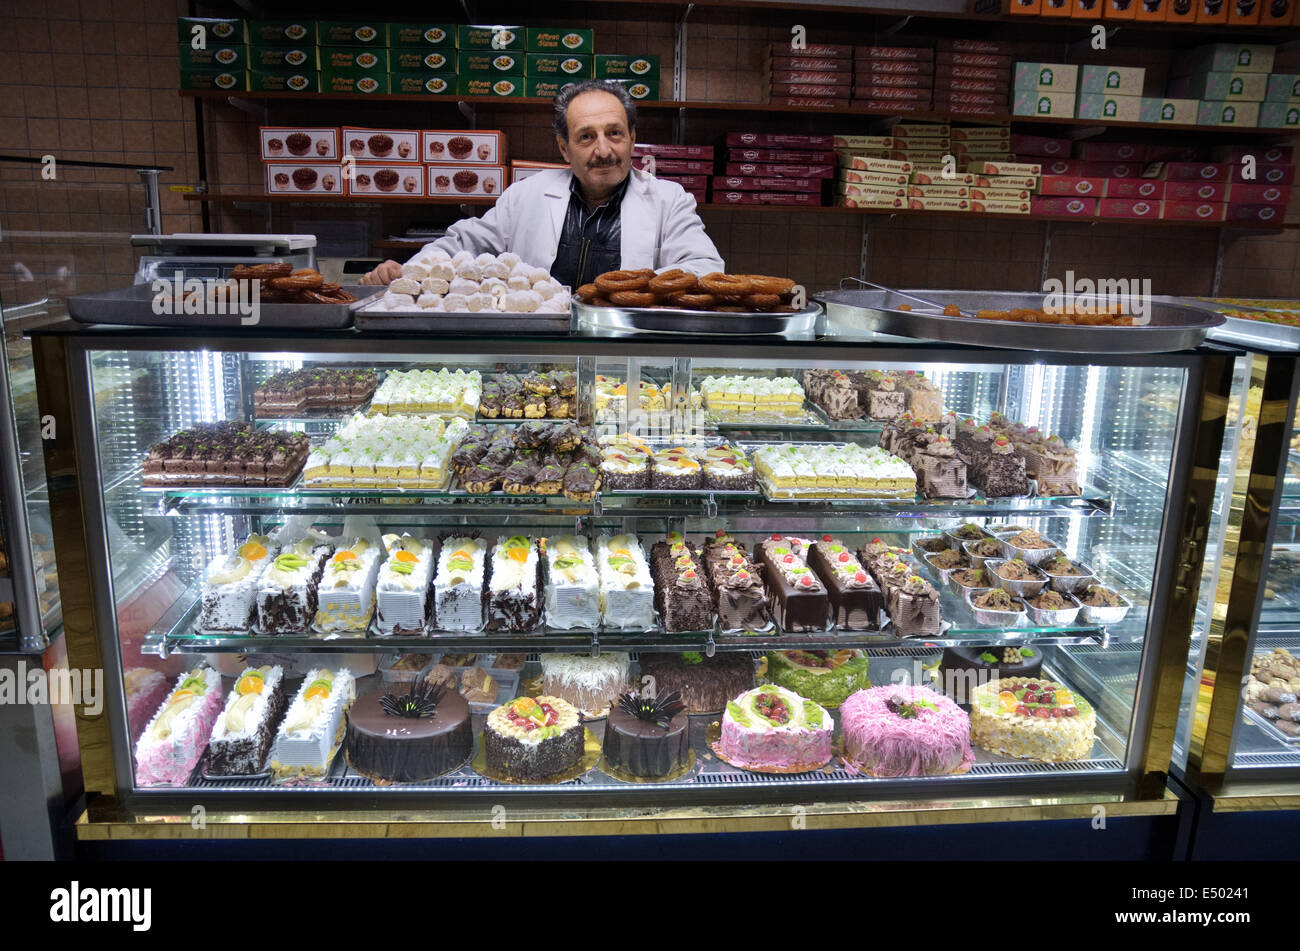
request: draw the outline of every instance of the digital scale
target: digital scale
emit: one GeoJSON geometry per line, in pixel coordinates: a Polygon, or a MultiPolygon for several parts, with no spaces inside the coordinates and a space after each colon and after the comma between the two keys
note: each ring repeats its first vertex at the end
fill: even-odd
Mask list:
{"type": "Polygon", "coordinates": [[[166,235],[140,234],[130,236],[131,246],[143,249],[133,284],[149,284],[159,277],[171,281],[179,270],[185,278],[214,279],[226,278],[236,266],[286,262],[296,268],[316,268],[316,236],[297,234],[195,234],[182,233],[166,235]]]}

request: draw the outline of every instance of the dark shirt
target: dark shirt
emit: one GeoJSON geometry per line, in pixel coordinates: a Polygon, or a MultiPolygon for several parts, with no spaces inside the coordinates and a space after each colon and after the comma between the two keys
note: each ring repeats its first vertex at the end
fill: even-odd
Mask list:
{"type": "Polygon", "coordinates": [[[596,276],[621,268],[621,204],[631,177],[630,173],[606,202],[593,211],[589,211],[583,198],[578,177],[572,176],[570,186],[571,198],[568,206],[555,260],[549,270],[553,278],[574,290],[593,281],[596,276]]]}

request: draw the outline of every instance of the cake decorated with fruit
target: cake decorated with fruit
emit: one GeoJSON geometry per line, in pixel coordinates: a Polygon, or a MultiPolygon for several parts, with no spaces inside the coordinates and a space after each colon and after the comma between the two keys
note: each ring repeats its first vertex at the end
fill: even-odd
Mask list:
{"type": "Polygon", "coordinates": [[[1031,678],[1040,676],[1043,660],[1041,651],[1029,647],[1009,646],[957,647],[945,648],[938,670],[941,689],[959,704],[968,704],[972,693],[977,686],[995,679],[1016,677],[1031,678]]]}
{"type": "Polygon", "coordinates": [[[288,702],[282,667],[268,666],[246,668],[239,676],[214,727],[209,744],[206,771],[214,775],[253,775],[264,769],[280,717],[284,714],[288,702]]]}
{"type": "Polygon", "coordinates": [[[342,744],[345,726],[344,715],[355,699],[355,679],[348,669],[314,668],[308,672],[278,729],[270,757],[270,767],[275,778],[281,780],[295,778],[318,780],[326,776],[335,755],[342,744]]]}
{"type": "Polygon", "coordinates": [[[834,722],[829,712],[815,702],[777,685],[762,685],[728,702],[721,726],[721,735],[713,750],[725,761],[740,768],[759,772],[790,774],[806,772],[824,767],[831,760],[834,722]]]}
{"type": "Polygon", "coordinates": [[[584,753],[585,731],[577,708],[561,698],[544,695],[535,698],[520,697],[494,710],[488,717],[483,734],[483,743],[487,768],[515,781],[545,780],[566,772],[580,765],[584,753]]]}
{"type": "Polygon", "coordinates": [[[970,739],[970,723],[966,714],[950,699],[928,688],[900,684],[860,690],[848,698],[840,707],[844,759],[872,776],[887,778],[944,775],[968,772],[974,762],[970,739]]]}
{"type": "Polygon", "coordinates": [[[222,685],[220,676],[214,669],[205,667],[180,675],[176,686],[167,696],[140,736],[136,746],[136,780],[139,785],[181,785],[185,784],[207,745],[215,722],[222,706],[222,685]]]}
{"type": "Polygon", "coordinates": [[[971,697],[971,740],[980,747],[1002,755],[1053,762],[1063,762],[1087,758],[1092,753],[1095,737],[1096,714],[1088,702],[1061,684],[1038,678],[999,678],[976,687],[971,697]]]}
{"type": "Polygon", "coordinates": [[[766,679],[829,708],[837,708],[854,692],[871,686],[868,674],[869,660],[862,650],[841,649],[832,651],[818,650],[800,650],[772,652],[768,654],[766,679]]]}
{"type": "Polygon", "coordinates": [[[275,550],[268,537],[263,535],[250,535],[237,551],[216,560],[209,568],[202,586],[201,597],[201,611],[197,625],[204,630],[247,633],[256,615],[256,598],[261,578],[273,559],[275,550]]]}
{"type": "Polygon", "coordinates": [[[403,783],[427,781],[451,771],[465,763],[473,754],[473,739],[468,702],[454,689],[417,680],[406,693],[375,691],[359,698],[347,712],[346,756],[351,769],[376,781],[403,783]]]}

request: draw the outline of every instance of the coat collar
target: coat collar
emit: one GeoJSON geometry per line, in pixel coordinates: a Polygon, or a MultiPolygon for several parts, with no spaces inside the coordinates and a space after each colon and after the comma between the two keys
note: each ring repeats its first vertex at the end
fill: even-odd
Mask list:
{"type": "MultiPolygon", "coordinates": [[[[553,240],[558,241],[562,233],[565,216],[572,193],[573,174],[570,170],[566,176],[556,181],[554,185],[547,188],[544,194],[548,200],[553,240]]],[[[625,207],[629,201],[638,202],[642,200],[649,189],[649,183],[654,177],[634,168],[630,173],[627,188],[622,200],[625,207]]]]}

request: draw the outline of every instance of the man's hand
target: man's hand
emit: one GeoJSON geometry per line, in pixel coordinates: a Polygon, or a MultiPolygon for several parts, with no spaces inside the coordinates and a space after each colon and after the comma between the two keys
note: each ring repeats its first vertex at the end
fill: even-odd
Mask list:
{"type": "Polygon", "coordinates": [[[371,271],[362,276],[359,283],[363,285],[386,285],[401,277],[401,265],[392,260],[386,260],[371,271]]]}

